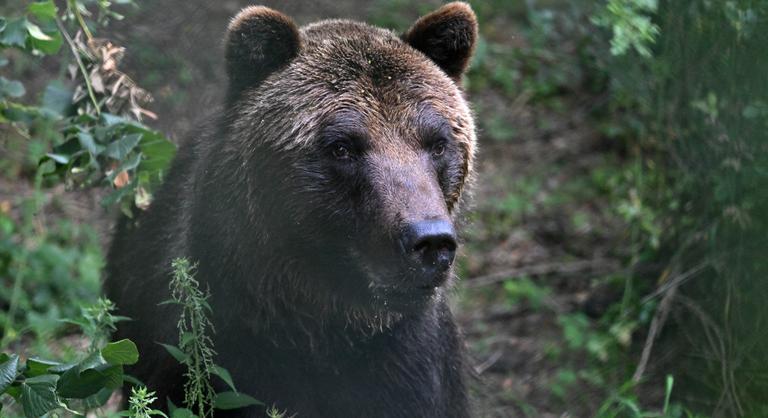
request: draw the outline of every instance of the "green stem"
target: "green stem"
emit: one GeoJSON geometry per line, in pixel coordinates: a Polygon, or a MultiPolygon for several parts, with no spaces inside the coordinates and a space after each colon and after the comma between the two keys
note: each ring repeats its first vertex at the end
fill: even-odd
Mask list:
{"type": "Polygon", "coordinates": [[[89,41],[93,39],[93,37],[82,16],[75,0],[68,0],[69,6],[76,18],[81,28],[89,41]]]}
{"type": "Polygon", "coordinates": [[[89,77],[76,46],[63,25],[60,19],[56,16],[56,22],[59,30],[69,46],[72,53],[77,63],[86,85],[89,96],[94,106],[97,115],[100,115],[100,107],[94,93],[89,77]]]}

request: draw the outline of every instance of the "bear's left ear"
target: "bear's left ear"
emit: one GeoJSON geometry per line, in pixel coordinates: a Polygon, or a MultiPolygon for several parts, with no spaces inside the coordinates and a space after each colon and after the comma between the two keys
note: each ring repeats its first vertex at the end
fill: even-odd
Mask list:
{"type": "Polygon", "coordinates": [[[477,38],[477,18],[470,6],[462,2],[454,2],[445,5],[417,20],[414,24],[403,36],[403,40],[416,49],[423,53],[433,61],[450,77],[458,82],[467,67],[475,46],[477,38]]]}
{"type": "Polygon", "coordinates": [[[229,78],[229,101],[237,100],[243,90],[257,85],[273,72],[285,66],[298,55],[301,44],[299,32],[297,27],[291,18],[275,10],[261,6],[251,6],[243,9],[233,18],[228,28],[226,43],[226,65],[229,78]]]}

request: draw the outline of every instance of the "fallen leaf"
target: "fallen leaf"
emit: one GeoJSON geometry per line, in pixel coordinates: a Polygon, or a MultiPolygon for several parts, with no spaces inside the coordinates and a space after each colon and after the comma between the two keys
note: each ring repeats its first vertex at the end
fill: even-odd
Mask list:
{"type": "Polygon", "coordinates": [[[117,189],[119,189],[130,183],[130,177],[127,171],[122,171],[117,175],[113,181],[113,183],[117,189]]]}

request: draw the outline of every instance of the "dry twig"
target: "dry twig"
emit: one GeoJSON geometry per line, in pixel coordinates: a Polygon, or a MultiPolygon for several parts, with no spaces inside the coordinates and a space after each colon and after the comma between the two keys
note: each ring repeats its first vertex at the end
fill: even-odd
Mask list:
{"type": "Polygon", "coordinates": [[[511,278],[522,276],[537,276],[553,274],[573,274],[587,271],[597,274],[603,274],[613,272],[619,270],[619,265],[616,261],[608,259],[595,259],[593,260],[583,260],[571,262],[551,263],[546,263],[527,266],[498,272],[465,280],[464,286],[468,288],[474,288],[502,282],[511,278]]]}

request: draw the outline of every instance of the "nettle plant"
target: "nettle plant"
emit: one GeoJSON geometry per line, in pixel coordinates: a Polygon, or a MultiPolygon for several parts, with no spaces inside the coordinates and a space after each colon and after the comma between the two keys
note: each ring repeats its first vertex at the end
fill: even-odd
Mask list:
{"type": "MultiPolygon", "coordinates": [[[[136,364],[139,359],[138,347],[128,339],[107,343],[107,335],[115,329],[115,323],[130,319],[112,314],[116,307],[109,300],[99,299],[96,304],[82,308],[81,318],[64,320],[78,325],[86,336],[90,337],[91,346],[79,361],[63,362],[32,358],[24,360],[17,354],[0,353],[0,398],[11,398],[10,415],[20,410],[26,418],[42,417],[52,412],[82,416],[87,414],[104,415],[113,394],[127,383],[132,385],[127,410],[116,412],[111,415],[141,418],[156,416],[175,418],[214,417],[214,410],[228,410],[263,404],[250,396],[237,391],[229,371],[214,363],[215,352],[211,335],[214,331],[209,318],[211,307],[207,302],[208,294],[202,291],[194,277],[194,266],[186,259],[178,259],[173,262],[174,277],[170,284],[171,298],[166,303],[180,305],[180,314],[178,322],[179,345],[162,344],[174,358],[187,368],[186,377],[184,407],[178,407],[168,400],[169,416],[151,406],[158,399],[140,381],[124,373],[124,366],[136,364]],[[221,379],[230,390],[216,393],[211,382],[214,375],[221,379]]],[[[268,411],[270,417],[278,418],[284,416],[274,408],[268,411]]],[[[0,417],[8,415],[0,402],[0,417]]]]}
{"type": "Polygon", "coordinates": [[[212,336],[215,331],[210,316],[212,309],[208,302],[209,294],[201,289],[199,282],[194,278],[195,265],[185,258],[179,258],[172,261],[173,277],[170,283],[171,298],[163,303],[177,305],[181,309],[177,327],[179,336],[178,346],[160,343],[178,362],[186,367],[186,382],[184,388],[185,395],[184,404],[186,408],[178,408],[169,401],[169,410],[173,418],[202,417],[210,417],[214,415],[214,409],[226,410],[242,408],[247,406],[263,404],[250,396],[237,391],[230,373],[224,368],[214,364],[215,351],[212,336]],[[231,390],[217,393],[210,380],[214,375],[221,379],[231,390]]]}
{"type": "MultiPolygon", "coordinates": [[[[20,405],[25,417],[39,417],[56,410],[66,411],[76,415],[84,415],[88,411],[101,407],[106,404],[115,390],[121,388],[128,376],[124,375],[123,366],[135,364],[139,357],[135,344],[128,339],[107,343],[104,347],[93,350],[78,362],[64,363],[36,358],[29,358],[24,361],[16,354],[0,354],[0,396],[7,395],[14,399],[20,405]]],[[[0,403],[0,414],[5,414],[0,403]]]]}
{"type": "MultiPolygon", "coordinates": [[[[175,153],[175,147],[166,137],[142,124],[144,118],[155,118],[154,114],[143,107],[152,97],[117,68],[125,50],[107,40],[94,37],[94,29],[122,16],[111,9],[112,4],[134,4],[129,0],[68,0],[62,10],[52,0],[29,2],[23,15],[14,17],[0,16],[0,74],[30,64],[42,69],[41,57],[50,56],[57,58],[67,79],[50,82],[43,90],[39,102],[33,102],[23,82],[0,75],[0,130],[44,150],[37,161],[35,188],[38,194],[43,187],[63,183],[69,188],[104,186],[112,191],[101,201],[105,206],[118,205],[127,216],[150,206],[153,191],[162,181],[163,175],[175,153]]],[[[134,364],[140,359],[137,347],[129,340],[110,342],[109,336],[118,321],[130,319],[111,314],[116,307],[108,300],[99,299],[94,305],[82,308],[81,316],[61,321],[77,325],[91,345],[75,355],[76,361],[52,361],[10,353],[0,353],[0,416],[102,415],[144,418],[169,415],[152,407],[156,400],[153,392],[125,373],[122,367],[134,364]],[[133,385],[126,410],[107,414],[109,399],[127,383],[133,385]]],[[[178,303],[181,308],[179,344],[165,346],[188,368],[185,404],[180,409],[169,403],[170,417],[212,416],[214,409],[232,409],[259,403],[254,399],[237,391],[228,372],[212,363],[215,353],[209,333],[213,331],[208,318],[210,307],[193,276],[191,263],[179,259],[174,265],[175,272],[170,303],[178,303]],[[232,391],[215,393],[210,382],[212,374],[219,376],[232,391]]]]}

